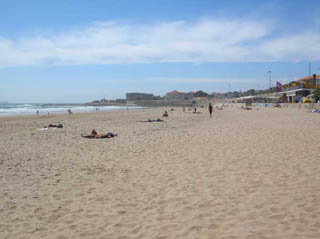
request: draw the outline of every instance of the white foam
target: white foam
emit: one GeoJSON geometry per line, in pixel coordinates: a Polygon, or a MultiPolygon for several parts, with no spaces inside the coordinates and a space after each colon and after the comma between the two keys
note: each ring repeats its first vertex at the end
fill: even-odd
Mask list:
{"type": "Polygon", "coordinates": [[[108,111],[132,109],[137,109],[142,108],[144,107],[134,106],[98,106],[100,107],[92,106],[81,106],[67,105],[59,106],[61,105],[46,107],[45,105],[35,104],[15,104],[17,105],[12,105],[4,107],[0,107],[0,115],[29,115],[36,114],[38,110],[40,115],[41,114],[67,114],[69,109],[73,112],[75,113],[86,112],[96,112],[97,107],[98,108],[100,112],[108,111]],[[42,108],[42,106],[44,107],[46,108],[42,108]]]}

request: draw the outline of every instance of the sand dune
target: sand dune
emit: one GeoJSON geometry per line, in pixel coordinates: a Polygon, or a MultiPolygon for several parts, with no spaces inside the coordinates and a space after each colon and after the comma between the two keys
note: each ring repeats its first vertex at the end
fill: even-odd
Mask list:
{"type": "Polygon", "coordinates": [[[320,238],[320,114],[308,113],[304,110],[263,108],[251,111],[244,111],[235,107],[229,107],[219,111],[215,111],[211,119],[205,108],[201,114],[184,113],[177,107],[164,122],[142,123],[138,121],[161,116],[163,108],[103,113],[44,116],[39,117],[31,116],[0,119],[0,238],[53,238],[57,239],[76,238],[122,239],[131,238],[219,238],[223,239],[304,238],[320,238]],[[81,138],[81,133],[90,133],[94,127],[99,133],[115,132],[119,134],[116,138],[96,140],[81,138]],[[45,131],[28,131],[51,123],[63,123],[65,128],[45,131]]]}

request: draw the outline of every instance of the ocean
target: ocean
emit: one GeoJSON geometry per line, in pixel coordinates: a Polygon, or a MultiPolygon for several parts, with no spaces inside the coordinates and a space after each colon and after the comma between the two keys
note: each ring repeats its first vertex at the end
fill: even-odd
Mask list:
{"type": "Polygon", "coordinates": [[[50,114],[67,114],[69,109],[74,113],[87,112],[96,112],[97,107],[100,112],[112,111],[119,110],[129,110],[143,108],[139,106],[89,106],[77,104],[26,104],[20,103],[18,104],[0,103],[0,116],[23,115],[36,115],[39,110],[39,115],[50,114]]]}

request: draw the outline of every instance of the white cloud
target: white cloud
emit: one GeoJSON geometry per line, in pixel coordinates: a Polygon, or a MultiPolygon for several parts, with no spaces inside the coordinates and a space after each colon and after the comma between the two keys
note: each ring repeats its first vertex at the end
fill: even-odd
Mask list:
{"type": "Polygon", "coordinates": [[[279,37],[275,39],[272,39],[264,43],[259,49],[261,56],[264,56],[266,60],[277,61],[290,61],[313,60],[320,60],[320,34],[314,32],[306,31],[305,33],[288,36],[279,37]]]}
{"type": "Polygon", "coordinates": [[[0,37],[0,67],[31,65],[67,65],[96,64],[109,64],[113,63],[120,64],[142,63],[179,62],[230,62],[289,61],[314,60],[320,58],[320,34],[315,32],[307,32],[290,36],[274,37],[271,24],[253,21],[219,20],[206,19],[192,23],[183,21],[143,24],[132,24],[117,22],[99,22],[85,28],[65,32],[49,36],[33,35],[14,40],[0,37]]]}

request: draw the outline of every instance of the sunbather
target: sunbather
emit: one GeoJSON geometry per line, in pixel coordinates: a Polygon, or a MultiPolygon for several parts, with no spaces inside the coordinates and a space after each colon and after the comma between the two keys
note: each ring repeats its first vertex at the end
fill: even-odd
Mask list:
{"type": "Polygon", "coordinates": [[[106,134],[97,134],[96,130],[94,129],[93,129],[91,134],[89,135],[85,135],[81,134],[82,137],[86,138],[95,139],[108,138],[112,138],[116,136],[117,136],[117,134],[111,133],[110,132],[106,134]]]}
{"type": "Polygon", "coordinates": [[[152,122],[152,120],[150,119],[145,120],[139,121],[142,122],[152,122]]]}
{"type": "Polygon", "coordinates": [[[165,111],[162,116],[164,117],[168,117],[168,113],[169,112],[165,111]]]}
{"type": "Polygon", "coordinates": [[[56,125],[50,124],[46,127],[51,128],[63,128],[63,125],[61,124],[56,125]]]}
{"type": "Polygon", "coordinates": [[[140,121],[141,122],[163,122],[163,120],[162,120],[158,118],[159,119],[153,120],[149,119],[140,121]]]}

